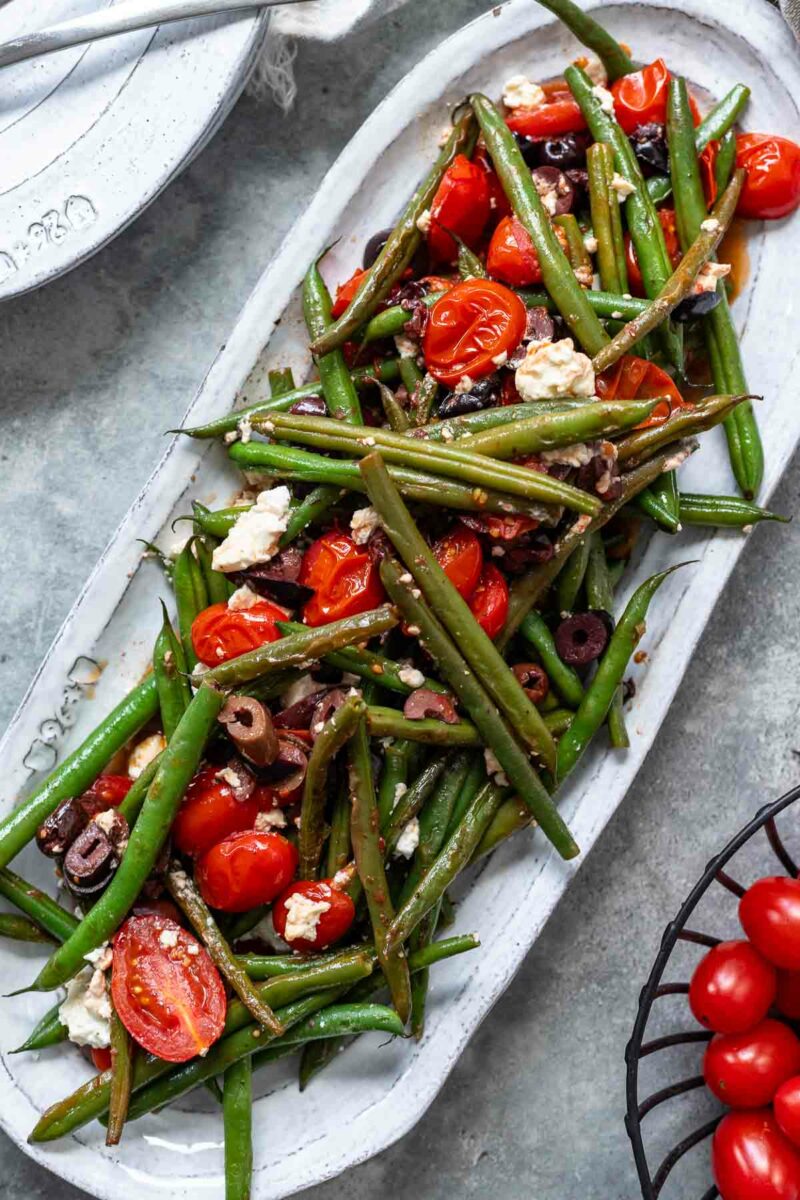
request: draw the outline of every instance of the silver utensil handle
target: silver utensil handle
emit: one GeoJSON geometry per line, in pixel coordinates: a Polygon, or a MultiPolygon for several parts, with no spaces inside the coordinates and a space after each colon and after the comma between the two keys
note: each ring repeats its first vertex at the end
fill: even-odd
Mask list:
{"type": "Polygon", "coordinates": [[[127,0],[114,7],[59,23],[37,32],[22,35],[0,46],[0,67],[88,42],[161,24],[206,16],[306,2],[308,0],[127,0]]]}

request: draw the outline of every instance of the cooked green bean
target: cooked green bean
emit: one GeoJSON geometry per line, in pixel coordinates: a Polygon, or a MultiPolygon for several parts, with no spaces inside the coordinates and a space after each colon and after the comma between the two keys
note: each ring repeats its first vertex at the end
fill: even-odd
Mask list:
{"type": "Polygon", "coordinates": [[[112,1058],[108,1124],[106,1138],[106,1146],[114,1146],[119,1144],[127,1118],[130,1101],[133,1071],[134,1048],[132,1040],[112,1004],[111,1021],[111,1054],[112,1058]]]}
{"type": "Polygon", "coordinates": [[[77,929],[79,922],[75,916],[59,905],[56,901],[22,878],[6,868],[0,871],[0,894],[59,942],[65,941],[77,929]]]}
{"type": "Polygon", "coordinates": [[[395,852],[399,840],[408,822],[417,816],[435,789],[443,773],[449,766],[451,760],[447,756],[441,755],[430,761],[413,782],[397,800],[386,822],[380,823],[385,845],[385,856],[388,860],[395,852]]]}
{"type": "MultiPolygon", "coordinates": [[[[340,345],[335,345],[326,353],[318,354],[316,361],[323,393],[329,413],[332,417],[359,425],[363,423],[357,392],[344,359],[340,345]]],[[[313,261],[306,274],[303,285],[303,309],[306,325],[312,342],[323,337],[332,324],[330,295],[319,271],[317,263],[313,261]]]]}
{"type": "Polygon", "coordinates": [[[567,614],[573,610],[582,588],[589,559],[590,542],[588,537],[578,540],[572,552],[559,573],[556,584],[558,608],[560,613],[567,614]]]}
{"type": "Polygon", "coordinates": [[[538,0],[539,3],[557,16],[577,39],[594,52],[602,62],[610,82],[636,70],[636,66],[623,46],[618,43],[609,32],[592,17],[571,0],[538,0]]]}
{"type": "Polygon", "coordinates": [[[681,522],[690,525],[737,528],[743,529],[763,521],[774,521],[785,523],[792,519],[771,512],[737,496],[704,495],[681,493],[679,498],[681,522]]]}
{"type": "Polygon", "coordinates": [[[640,463],[657,451],[680,438],[691,437],[712,428],[723,421],[730,412],[750,398],[746,395],[721,394],[703,398],[691,406],[685,406],[677,409],[660,425],[638,430],[626,436],[617,443],[618,463],[640,463]]]}
{"type": "MultiPolygon", "coordinates": [[[[614,590],[609,571],[604,543],[599,532],[594,532],[590,537],[590,549],[586,574],[586,596],[590,609],[607,611],[613,618],[614,608],[614,590]]],[[[608,716],[608,729],[611,746],[616,749],[625,749],[630,744],[625,722],[623,703],[624,699],[622,686],[618,686],[614,694],[608,716]]],[[[673,471],[660,479],[674,479],[673,471]]]]}
{"type": "Polygon", "coordinates": [[[229,1065],[223,1075],[223,1112],[225,1179],[225,1200],[249,1200],[251,1192],[253,1157],[252,1124],[252,1058],[245,1057],[229,1065]]]}
{"type": "Polygon", "coordinates": [[[457,444],[458,448],[501,460],[569,446],[604,436],[612,436],[639,424],[650,416],[657,403],[653,398],[648,400],[598,401],[580,407],[559,412],[544,413],[460,438],[457,444]]]}
{"type": "Polygon", "coordinates": [[[0,916],[0,937],[11,940],[32,943],[49,944],[56,940],[53,936],[48,933],[28,917],[22,915],[2,912],[0,916]]]}
{"type": "Polygon", "coordinates": [[[324,812],[330,764],[355,731],[365,712],[365,704],[360,695],[354,695],[347,698],[325,723],[321,731],[316,732],[304,783],[298,844],[299,856],[298,874],[301,879],[313,879],[317,877],[325,833],[325,819],[324,812]]]}
{"type": "Polygon", "coordinates": [[[187,677],[187,666],[182,645],[173,630],[166,608],[162,601],[163,624],[156,641],[153,657],[153,669],[158,691],[162,728],[166,741],[170,739],[192,699],[187,677]]]}

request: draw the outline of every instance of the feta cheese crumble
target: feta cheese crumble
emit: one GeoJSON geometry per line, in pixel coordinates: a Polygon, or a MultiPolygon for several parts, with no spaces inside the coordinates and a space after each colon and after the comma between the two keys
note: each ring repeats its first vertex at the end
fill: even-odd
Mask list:
{"type": "Polygon", "coordinates": [[[421,688],[425,682],[425,677],[423,673],[417,669],[409,665],[403,665],[398,672],[398,679],[412,689],[421,688]]]}
{"type": "Polygon", "coordinates": [[[280,537],[287,527],[289,516],[291,495],[288,488],[282,485],[260,492],[253,507],[243,512],[238,518],[226,538],[213,552],[212,561],[213,569],[225,572],[233,572],[243,570],[252,565],[269,561],[278,550],[280,537]]]}
{"type": "Polygon", "coordinates": [[[592,93],[598,101],[603,111],[610,115],[614,115],[614,95],[601,83],[595,83],[592,89],[592,93]]]}
{"type": "Polygon", "coordinates": [[[418,230],[424,234],[429,233],[431,222],[431,213],[430,209],[425,209],[417,219],[416,224],[418,230]]]}
{"type": "Polygon", "coordinates": [[[235,591],[229,598],[227,604],[228,609],[232,611],[243,611],[251,608],[260,601],[260,597],[248,584],[244,584],[235,591]]]}
{"type": "Polygon", "coordinates": [[[608,76],[605,66],[599,58],[592,56],[581,56],[574,60],[573,65],[582,68],[593,84],[600,85],[606,85],[608,81],[608,76]]]}
{"type": "Polygon", "coordinates": [[[710,216],[700,223],[700,229],[705,232],[711,233],[713,234],[718,232],[721,228],[719,220],[710,216]]]}
{"type": "Polygon", "coordinates": [[[616,193],[618,201],[621,203],[636,191],[636,187],[617,172],[612,175],[611,186],[616,193]]]}
{"type": "Polygon", "coordinates": [[[269,832],[274,829],[284,828],[287,823],[285,815],[281,809],[276,807],[272,809],[263,811],[257,814],[254,826],[255,830],[259,832],[269,832]]]}
{"type": "Polygon", "coordinates": [[[405,826],[397,842],[394,853],[395,857],[403,857],[410,860],[419,844],[420,832],[419,821],[417,817],[413,817],[405,826]]]}
{"type": "Polygon", "coordinates": [[[504,86],[502,98],[505,106],[512,109],[519,108],[537,108],[545,103],[546,95],[542,87],[521,74],[517,74],[508,79],[504,86]]]}
{"type": "Polygon", "coordinates": [[[464,375],[459,380],[454,389],[454,393],[458,395],[469,393],[472,389],[474,385],[474,380],[468,375],[464,375]]]}
{"type": "Polygon", "coordinates": [[[600,246],[597,239],[594,235],[587,235],[584,239],[584,244],[586,251],[590,254],[596,254],[600,246]]]}
{"type": "Polygon", "coordinates": [[[693,287],[694,294],[699,294],[716,291],[718,282],[728,276],[732,270],[730,264],[707,262],[699,273],[693,287]]]}
{"type": "Polygon", "coordinates": [[[492,357],[492,362],[498,367],[503,365],[507,362],[508,358],[508,352],[504,350],[492,357]]]}
{"type": "Polygon", "coordinates": [[[108,995],[104,972],[90,965],[81,970],[66,986],[66,997],[59,1007],[59,1020],[66,1026],[68,1038],[76,1044],[99,1049],[110,1046],[111,1003],[108,995]]]}
{"type": "Polygon", "coordinates": [[[314,941],[319,923],[323,914],[330,910],[331,906],[329,902],[313,899],[301,893],[297,892],[289,896],[285,902],[286,914],[286,923],[284,935],[284,940],[290,944],[297,940],[303,940],[314,941]]]}
{"type": "Polygon", "coordinates": [[[589,358],[575,349],[573,341],[567,338],[554,343],[548,340],[535,341],[528,344],[525,357],[515,372],[515,383],[522,399],[527,401],[561,396],[592,397],[595,393],[595,375],[589,358]]]}
{"type": "Polygon", "coordinates": [[[373,507],[368,506],[353,512],[351,519],[351,530],[354,542],[358,545],[363,545],[367,543],[372,535],[381,525],[379,514],[373,507]]]}
{"type": "Polygon", "coordinates": [[[161,733],[155,733],[145,738],[134,747],[129,756],[127,770],[129,778],[136,780],[150,763],[163,751],[166,745],[166,741],[161,733]]]}
{"type": "Polygon", "coordinates": [[[502,767],[492,750],[488,747],[484,749],[484,758],[487,775],[496,783],[500,786],[507,786],[509,781],[503,771],[502,767]]]}
{"type": "Polygon", "coordinates": [[[311,674],[307,672],[292,684],[281,694],[280,701],[282,708],[289,708],[314,693],[320,690],[320,686],[313,678],[311,674]]]}
{"type": "Polygon", "coordinates": [[[419,353],[419,346],[414,340],[405,335],[401,334],[394,337],[395,346],[399,356],[402,358],[416,358],[419,353]]]}
{"type": "Polygon", "coordinates": [[[162,930],[159,936],[159,943],[162,948],[169,949],[177,947],[179,934],[177,929],[171,929],[167,928],[162,930]]]}

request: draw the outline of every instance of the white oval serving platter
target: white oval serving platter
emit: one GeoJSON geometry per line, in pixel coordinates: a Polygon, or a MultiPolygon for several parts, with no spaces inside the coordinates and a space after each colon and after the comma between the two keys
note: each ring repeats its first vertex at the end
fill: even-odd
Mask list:
{"type": "MultiPolygon", "coordinates": [[[[189,162],[223,122],[242,89],[268,30],[269,9],[255,15],[252,10],[221,17],[204,18],[142,30],[15,64],[0,71],[0,154],[4,170],[0,186],[0,300],[37,287],[88,258],[134,219],[189,162]]],[[[113,4],[113,0],[14,0],[0,8],[0,42],[113,4]]]]}
{"type": "MultiPolygon", "coordinates": [[[[483,949],[440,965],[432,976],[429,1022],[422,1044],[362,1037],[300,1096],[291,1064],[276,1064],[257,1081],[254,1198],[277,1200],[336,1174],[386,1147],[411,1128],[434,1098],[474,1030],[506,987],[578,867],[554,858],[541,838],[529,833],[506,845],[464,883],[456,927],[481,933],[483,949]]],[[[298,379],[309,369],[298,289],[308,263],[324,246],[337,243],[325,264],[332,282],[349,276],[370,233],[388,224],[432,158],[445,116],[465,92],[478,88],[496,94],[512,72],[552,77],[578,52],[573,39],[531,0],[509,0],[440,45],[386,98],[346,148],[257,286],[188,412],[193,424],[227,411],[236,396],[251,401],[263,393],[267,365],[292,366],[298,379]]],[[[94,571],[52,647],[1,744],[3,810],[88,731],[139,677],[147,662],[159,620],[158,597],[167,592],[155,563],[141,561],[137,538],[170,541],[169,521],[190,509],[191,498],[223,505],[238,486],[221,448],[182,440],[173,442],[94,571]]],[[[121,1148],[107,1149],[96,1125],[52,1147],[26,1147],[25,1138],[43,1109],[87,1078],[88,1068],[75,1050],[9,1057],[52,1001],[44,995],[4,1000],[0,1028],[0,1123],[27,1152],[63,1178],[104,1200],[139,1200],[144,1187],[176,1200],[223,1195],[221,1120],[203,1094],[128,1127],[121,1148]]],[[[570,783],[561,806],[585,854],[615,811],[647,753],[744,539],[694,530],[677,539],[652,537],[627,586],[675,561],[698,560],[666,582],[648,620],[647,663],[636,669],[637,695],[630,719],[633,747],[623,756],[596,748],[570,783]]],[[[746,126],[800,137],[800,67],[791,35],[774,11],[751,0],[674,0],[668,9],[656,0],[625,0],[608,7],[588,2],[644,61],[661,54],[716,97],[741,80],[755,90],[746,126]]],[[[766,397],[758,409],[766,451],[765,499],[771,493],[800,437],[800,411],[792,391],[798,282],[793,258],[798,218],[764,231],[753,227],[751,282],[735,305],[751,387],[766,397]]],[[[689,490],[730,490],[732,485],[721,433],[712,433],[681,476],[689,490]]],[[[36,972],[33,951],[0,945],[3,992],[22,985],[36,972]]],[[[19,870],[46,886],[53,881],[46,862],[31,849],[19,859],[19,870]]]]}

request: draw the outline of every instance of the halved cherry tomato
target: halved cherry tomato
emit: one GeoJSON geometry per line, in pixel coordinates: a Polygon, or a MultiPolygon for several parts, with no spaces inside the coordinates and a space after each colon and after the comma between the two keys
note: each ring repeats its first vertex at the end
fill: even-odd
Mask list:
{"type": "MultiPolygon", "coordinates": [[[[641,124],[657,123],[662,125],[666,124],[666,110],[670,73],[663,59],[659,59],[638,71],[622,77],[613,84],[610,89],[614,97],[616,118],[626,134],[630,135],[641,124]]],[[[700,118],[695,101],[690,97],[689,101],[695,124],[699,122],[700,118]]]]}
{"type": "Polygon", "coordinates": [[[277,833],[252,831],[232,834],[205,852],[197,863],[196,880],[204,898],[210,906],[228,912],[242,912],[262,904],[270,903],[291,881],[297,867],[298,853],[293,844],[277,833]]]}
{"type": "Polygon", "coordinates": [[[431,204],[431,221],[427,236],[428,249],[434,262],[454,262],[459,248],[450,233],[456,235],[469,246],[475,248],[490,215],[490,195],[486,172],[462,154],[456,156],[444,174],[431,204]]]}
{"type": "Polygon", "coordinates": [[[434,543],[432,550],[437,561],[453,585],[462,597],[468,600],[477,587],[481,574],[483,563],[483,555],[480,541],[475,533],[459,522],[445,535],[434,543]]]}
{"type": "Polygon", "coordinates": [[[278,935],[290,945],[292,949],[307,952],[319,951],[341,939],[351,926],[355,916],[355,906],[347,893],[334,887],[331,880],[303,881],[293,884],[282,893],[273,906],[272,913],[273,924],[278,935]],[[313,929],[313,937],[297,936],[297,926],[306,924],[306,917],[308,929],[313,929]],[[294,921],[288,921],[291,912],[294,921]]]}
{"type": "Polygon", "coordinates": [[[490,638],[494,639],[500,633],[507,619],[509,606],[509,590],[505,578],[494,564],[490,562],[485,564],[478,584],[469,602],[469,606],[478,623],[490,638]]]}
{"type": "Polygon", "coordinates": [[[542,86],[546,96],[546,102],[534,109],[518,108],[514,109],[506,116],[506,123],[513,132],[530,137],[553,137],[586,129],[586,123],[580,108],[563,79],[542,86]]]}
{"type": "Polygon", "coordinates": [[[500,284],[485,279],[472,279],[458,283],[432,306],[423,339],[425,365],[438,382],[453,386],[464,376],[478,379],[496,370],[495,358],[504,352],[510,355],[519,344],[525,332],[527,317],[525,305],[519,297],[500,284]]]}
{"type": "Polygon", "coordinates": [[[779,219],[795,211],[800,205],[800,146],[788,139],[773,135],[750,133],[737,136],[737,167],[743,167],[748,173],[737,207],[737,214],[745,218],[766,220],[779,219]]]}
{"type": "Polygon", "coordinates": [[[331,314],[333,318],[338,318],[349,307],[368,271],[359,268],[355,270],[351,277],[337,287],[336,296],[331,308],[331,314]]]}
{"type": "MultiPolygon", "coordinates": [[[[682,257],[681,247],[677,231],[676,219],[674,210],[669,208],[663,208],[658,211],[659,219],[663,230],[667,251],[673,268],[678,266],[682,257]]],[[[644,285],[635,250],[630,235],[625,233],[626,261],[631,294],[642,297],[645,295],[644,285]]]]}
{"type": "Polygon", "coordinates": [[[99,800],[109,807],[118,807],[127,794],[134,782],[129,776],[106,774],[99,776],[84,794],[84,798],[92,800],[99,800]]]}
{"type": "Polygon", "coordinates": [[[527,232],[515,216],[509,215],[504,217],[499,223],[492,236],[487,252],[486,269],[491,276],[513,286],[522,287],[541,282],[542,276],[537,252],[527,232]]]}
{"type": "Polygon", "coordinates": [[[488,154],[483,146],[479,146],[476,150],[472,161],[485,172],[489,195],[490,224],[494,224],[502,218],[511,213],[511,206],[505,193],[488,154]]]}
{"type": "Polygon", "coordinates": [[[800,1074],[784,1082],[776,1092],[773,1103],[775,1118],[781,1130],[795,1146],[800,1146],[800,1074]]]}
{"type": "Polygon", "coordinates": [[[90,1052],[93,1064],[98,1072],[104,1072],[110,1070],[112,1065],[112,1057],[110,1048],[99,1048],[93,1047],[90,1052]]]}
{"type": "Polygon", "coordinates": [[[288,611],[268,600],[261,598],[248,609],[231,610],[225,602],[216,603],[203,610],[194,620],[191,631],[192,642],[196,655],[201,662],[210,667],[237,657],[262,645],[279,639],[280,634],[274,622],[287,619],[290,615],[288,611]]]}
{"type": "Polygon", "coordinates": [[[780,968],[777,973],[777,981],[776,1006],[782,1015],[794,1020],[800,1020],[800,970],[794,971],[780,968]]]}
{"type": "Polygon", "coordinates": [[[219,778],[219,767],[207,766],[198,771],[190,783],[172,828],[173,841],[181,852],[195,856],[199,855],[232,833],[252,829],[260,810],[273,806],[268,788],[257,787],[251,797],[244,801],[236,799],[230,786],[219,778]]]}
{"type": "Polygon", "coordinates": [[[689,1005],[696,1019],[707,1028],[719,1033],[740,1033],[752,1028],[765,1017],[775,999],[777,984],[777,971],[748,941],[740,940],[720,943],[704,956],[693,973],[689,993],[689,1005]]]}
{"type": "Polygon", "coordinates": [[[176,905],[170,900],[166,898],[150,898],[142,893],[137,899],[132,908],[132,915],[140,916],[145,915],[156,916],[173,921],[179,924],[182,923],[181,915],[176,905]]]}
{"type": "Polygon", "coordinates": [[[596,390],[601,399],[612,400],[650,399],[665,396],[665,404],[656,406],[651,416],[640,425],[646,427],[662,423],[673,411],[686,403],[670,376],[663,369],[648,361],[632,355],[625,355],[613,366],[596,377],[596,390]]]}
{"type": "Polygon", "coordinates": [[[383,602],[385,595],[375,562],[365,550],[357,546],[350,536],[333,529],[315,541],[305,552],[298,579],[301,584],[314,590],[314,595],[303,608],[303,621],[310,626],[316,626],[371,610],[383,602]]]}
{"type": "Polygon", "coordinates": [[[113,939],[113,971],[111,988],[114,1007],[126,1029],[145,1050],[169,1062],[183,1062],[205,1052],[219,1037],[224,1026],[226,1006],[225,990],[218,972],[204,947],[188,932],[175,922],[155,915],[129,917],[113,939]]]}
{"type": "Polygon", "coordinates": [[[732,1108],[757,1108],[770,1103],[778,1087],[786,1080],[800,1072],[800,1039],[783,1021],[767,1018],[751,1029],[741,1033],[717,1034],[708,1045],[703,1062],[703,1073],[706,1084],[714,1095],[732,1108]]]}
{"type": "Polygon", "coordinates": [[[740,922],[747,936],[764,957],[779,967],[795,970],[800,970],[800,880],[784,876],[761,878],[750,887],[740,901],[738,913],[740,922]]]}
{"type": "Polygon", "coordinates": [[[755,1111],[732,1112],[723,1117],[715,1132],[712,1145],[712,1166],[715,1183],[723,1200],[800,1200],[800,1155],[789,1140],[783,1135],[771,1111],[764,1108],[755,1111]]]}

